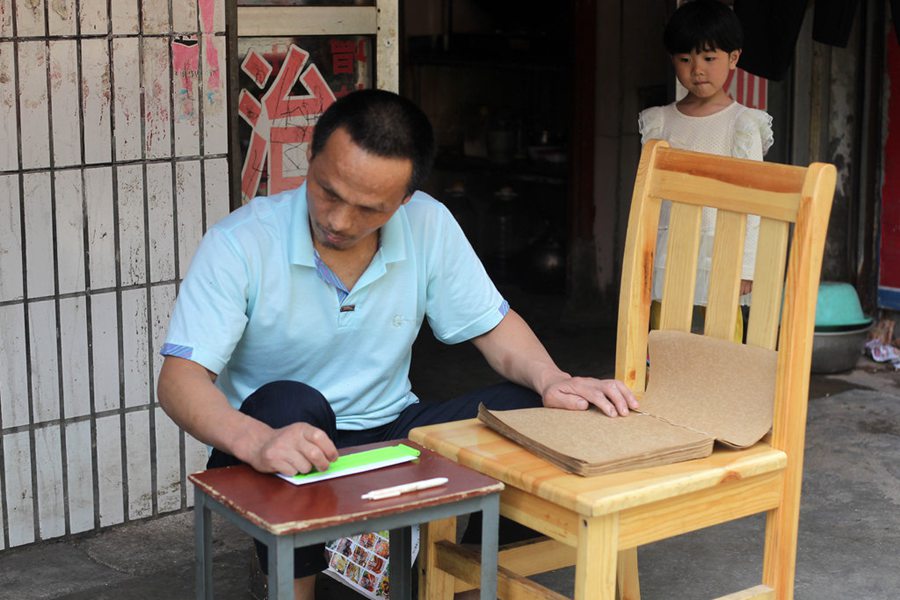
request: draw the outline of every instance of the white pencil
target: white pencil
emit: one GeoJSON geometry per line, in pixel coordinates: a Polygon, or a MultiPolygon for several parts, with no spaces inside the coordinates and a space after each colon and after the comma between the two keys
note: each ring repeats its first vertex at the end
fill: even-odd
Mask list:
{"type": "Polygon", "coordinates": [[[448,478],[444,477],[439,477],[428,479],[370,491],[361,496],[362,499],[372,500],[376,500],[398,496],[402,494],[431,488],[443,485],[448,482],[448,478]]]}

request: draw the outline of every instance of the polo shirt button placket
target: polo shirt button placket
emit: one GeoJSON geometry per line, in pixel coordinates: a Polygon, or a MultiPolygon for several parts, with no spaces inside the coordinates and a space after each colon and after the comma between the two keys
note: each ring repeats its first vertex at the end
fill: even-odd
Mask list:
{"type": "Polygon", "coordinates": [[[354,304],[342,304],[339,309],[338,322],[340,327],[348,326],[351,322],[356,308],[354,304]]]}

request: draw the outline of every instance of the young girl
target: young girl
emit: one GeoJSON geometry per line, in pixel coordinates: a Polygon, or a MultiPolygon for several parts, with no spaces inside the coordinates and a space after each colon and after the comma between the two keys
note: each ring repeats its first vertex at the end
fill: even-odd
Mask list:
{"type": "MultiPolygon", "coordinates": [[[[664,42],[672,61],[677,79],[688,92],[682,99],[666,106],[649,108],[640,113],[639,126],[643,143],[651,139],[664,139],[676,148],[749,159],[760,160],[772,145],[771,117],[765,112],[745,107],[731,98],[724,88],[740,57],[743,38],[740,22],[729,7],[716,0],[694,0],[685,3],[673,13],[665,29],[664,42]]],[[[701,236],[695,296],[695,328],[698,321],[702,324],[708,292],[716,214],[715,209],[704,208],[702,212],[701,236]]],[[[670,203],[664,201],[661,212],[652,287],[651,328],[658,329],[667,244],[670,203]]],[[[750,217],[747,225],[741,286],[742,302],[747,303],[747,294],[751,292],[759,223],[758,217],[750,217]]],[[[743,321],[738,317],[734,340],[740,342],[743,334],[743,321]]]]}

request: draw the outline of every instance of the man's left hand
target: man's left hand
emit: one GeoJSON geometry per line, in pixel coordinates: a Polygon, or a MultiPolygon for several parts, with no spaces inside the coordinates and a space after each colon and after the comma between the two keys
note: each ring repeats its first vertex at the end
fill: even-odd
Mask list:
{"type": "Polygon", "coordinates": [[[612,417],[627,415],[630,411],[638,408],[638,401],[629,388],[619,380],[612,379],[602,380],[586,377],[570,377],[551,384],[542,392],[544,406],[554,408],[562,408],[570,410],[585,410],[591,405],[595,406],[606,415],[612,417]]]}

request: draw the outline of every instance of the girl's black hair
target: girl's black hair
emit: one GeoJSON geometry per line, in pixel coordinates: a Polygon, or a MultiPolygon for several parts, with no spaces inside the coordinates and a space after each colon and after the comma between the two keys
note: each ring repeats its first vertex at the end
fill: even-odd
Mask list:
{"type": "Polygon", "coordinates": [[[313,158],[323,150],[328,139],[334,131],[341,128],[345,129],[355,144],[368,152],[380,157],[408,159],[412,162],[412,174],[406,190],[410,194],[420,188],[429,175],[435,152],[435,141],[432,127],[425,113],[409,100],[391,92],[377,89],[365,89],[352,92],[333,103],[319,119],[315,127],[311,147],[311,153],[313,158]]]}
{"type": "Polygon", "coordinates": [[[713,50],[721,50],[728,53],[743,48],[743,36],[741,24],[731,8],[718,0],[693,0],[684,3],[675,11],[666,26],[664,34],[664,44],[670,55],[713,50]]]}

